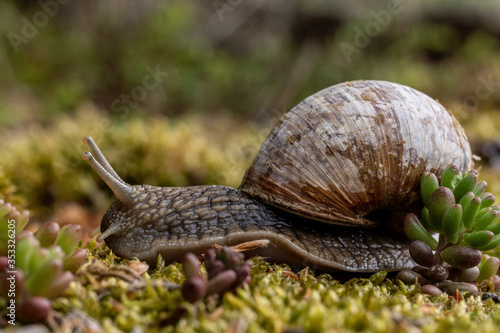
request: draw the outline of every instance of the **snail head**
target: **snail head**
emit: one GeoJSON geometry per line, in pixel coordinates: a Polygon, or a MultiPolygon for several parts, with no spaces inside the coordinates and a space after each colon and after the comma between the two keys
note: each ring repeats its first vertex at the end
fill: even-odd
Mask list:
{"type": "MultiPolygon", "coordinates": [[[[99,176],[108,186],[112,190],[115,195],[117,200],[111,208],[116,213],[120,211],[124,212],[134,207],[141,192],[138,188],[143,186],[134,186],[128,184],[122,180],[111,166],[91,137],[87,136],[82,141],[90,148],[91,152],[85,152],[82,156],[90,165],[99,176]],[[119,210],[115,209],[119,206],[119,210]]],[[[101,241],[107,237],[123,230],[126,226],[119,223],[102,223],[101,228],[102,233],[96,240],[101,241]]],[[[122,219],[114,219],[118,221],[122,219]]]]}

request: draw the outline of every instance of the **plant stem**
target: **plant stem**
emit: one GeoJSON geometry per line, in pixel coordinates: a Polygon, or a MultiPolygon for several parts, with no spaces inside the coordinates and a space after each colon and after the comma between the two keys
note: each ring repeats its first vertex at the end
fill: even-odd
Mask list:
{"type": "Polygon", "coordinates": [[[435,264],[442,265],[444,262],[441,257],[440,255],[443,250],[447,247],[449,243],[445,234],[439,234],[439,239],[437,248],[434,255],[434,260],[435,264]]]}

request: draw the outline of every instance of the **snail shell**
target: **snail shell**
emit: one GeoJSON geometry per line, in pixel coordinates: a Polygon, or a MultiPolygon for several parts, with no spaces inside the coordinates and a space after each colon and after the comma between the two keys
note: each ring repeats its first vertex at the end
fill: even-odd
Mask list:
{"type": "Polygon", "coordinates": [[[420,204],[418,187],[421,174],[425,171],[438,173],[451,162],[464,171],[471,168],[471,151],[463,130],[453,116],[436,101],[409,87],[383,81],[355,81],[332,86],[309,97],[286,114],[273,129],[261,147],[251,167],[247,170],[240,189],[214,185],[173,188],[127,184],[117,175],[90,137],[84,139],[95,156],[88,152],[82,155],[115,193],[116,198],[102,220],[100,237],[115,253],[126,258],[136,257],[154,265],[159,253],[168,262],[182,259],[186,252],[201,253],[213,244],[232,245],[258,239],[268,240],[271,245],[251,253],[268,257],[273,261],[312,267],[325,271],[343,270],[355,272],[392,271],[412,267],[406,236],[391,236],[388,231],[402,225],[402,220],[388,218],[392,213],[415,210],[420,204]],[[381,222],[385,228],[370,228],[381,222]]]}
{"type": "Polygon", "coordinates": [[[369,226],[379,222],[372,218],[380,216],[380,212],[411,211],[421,204],[418,188],[422,173],[428,171],[438,174],[451,162],[463,170],[470,170],[472,163],[470,146],[462,128],[456,119],[440,104],[423,93],[403,85],[381,81],[355,81],[340,84],[327,88],[307,98],[286,114],[273,129],[261,147],[251,166],[247,171],[239,189],[265,202],[302,216],[336,224],[369,226]]]}

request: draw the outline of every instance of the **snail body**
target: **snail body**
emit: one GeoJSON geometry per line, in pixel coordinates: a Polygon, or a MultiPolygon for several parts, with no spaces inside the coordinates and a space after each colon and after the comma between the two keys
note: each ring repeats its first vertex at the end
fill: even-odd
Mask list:
{"type": "Polygon", "coordinates": [[[400,212],[416,211],[421,204],[418,188],[421,174],[426,171],[439,174],[446,165],[453,163],[464,171],[471,168],[471,151],[463,130],[454,117],[435,100],[409,87],[382,81],[355,81],[329,87],[309,97],[288,112],[271,131],[247,172],[239,189],[216,185],[173,188],[126,184],[116,173],[90,138],[84,138],[95,156],[88,152],[83,157],[115,193],[116,198],[102,220],[99,240],[103,240],[117,255],[128,258],[136,257],[154,264],[159,253],[168,262],[181,260],[186,252],[201,253],[213,244],[232,245],[253,240],[267,239],[271,245],[251,252],[267,257],[272,261],[312,267],[325,271],[371,272],[381,270],[395,271],[413,266],[405,237],[392,235],[389,230],[399,228],[403,220],[390,218],[400,212]]]}

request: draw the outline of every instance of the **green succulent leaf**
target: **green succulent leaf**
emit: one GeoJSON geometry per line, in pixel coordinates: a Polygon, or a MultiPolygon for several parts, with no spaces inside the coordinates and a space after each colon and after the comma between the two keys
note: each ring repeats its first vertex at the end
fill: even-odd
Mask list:
{"type": "Polygon", "coordinates": [[[74,276],[71,272],[67,271],[61,271],[52,281],[51,285],[45,291],[45,297],[50,298],[48,299],[54,298],[60,295],[68,288],[70,283],[74,280],[74,276]]]}
{"type": "Polygon", "coordinates": [[[429,172],[425,172],[422,176],[420,182],[421,196],[425,206],[428,206],[429,199],[432,193],[439,187],[439,183],[437,178],[434,174],[429,172]]]}
{"type": "Polygon", "coordinates": [[[459,203],[462,207],[466,207],[475,197],[474,193],[472,192],[468,192],[463,196],[459,202],[459,203]]]}
{"type": "Polygon", "coordinates": [[[38,241],[31,237],[32,238],[25,238],[17,241],[16,248],[16,266],[25,272],[30,272],[30,264],[32,256],[37,252],[38,241]]]}
{"type": "Polygon", "coordinates": [[[487,228],[495,222],[497,221],[500,216],[500,211],[492,210],[489,206],[487,209],[486,207],[486,212],[475,221],[474,225],[474,229],[477,230],[483,230],[487,228]]]}
{"type": "Polygon", "coordinates": [[[62,272],[62,261],[59,259],[51,259],[39,267],[39,269],[32,273],[29,277],[26,282],[26,287],[31,295],[47,297],[46,294],[51,289],[53,281],[57,275],[62,272]]]}
{"type": "Polygon", "coordinates": [[[477,278],[479,276],[480,272],[479,268],[476,266],[466,269],[461,269],[453,267],[449,267],[448,270],[449,270],[449,274],[448,279],[455,282],[474,282],[477,278]]]}
{"type": "Polygon", "coordinates": [[[491,231],[485,230],[475,232],[471,233],[467,233],[463,235],[464,239],[471,247],[478,248],[484,247],[488,245],[491,241],[495,235],[491,231]]]}
{"type": "Polygon", "coordinates": [[[457,204],[465,194],[474,190],[478,182],[478,174],[476,170],[472,170],[468,172],[468,173],[464,175],[462,179],[459,180],[453,190],[453,193],[456,199],[457,204]]]}
{"type": "Polygon", "coordinates": [[[497,220],[497,221],[486,228],[484,229],[487,230],[488,230],[492,232],[496,235],[500,234],[500,221],[497,220]]]}
{"type": "Polygon", "coordinates": [[[487,245],[478,249],[481,251],[486,251],[494,249],[500,245],[500,233],[499,235],[495,235],[488,245],[487,245]]]}
{"type": "Polygon", "coordinates": [[[446,248],[441,253],[441,257],[445,262],[454,267],[465,269],[470,268],[476,266],[481,262],[482,256],[480,251],[467,246],[454,245],[446,248]]]}
{"type": "Polygon", "coordinates": [[[420,240],[428,244],[432,250],[436,250],[438,243],[426,229],[422,225],[418,219],[415,215],[410,213],[406,215],[404,222],[404,230],[408,238],[413,241],[420,240]]]}
{"type": "Polygon", "coordinates": [[[479,283],[490,278],[491,277],[496,274],[500,266],[500,261],[498,258],[494,257],[488,257],[486,260],[479,265],[479,275],[477,279],[477,283],[479,283]]]}
{"type": "Polygon", "coordinates": [[[395,278],[399,280],[406,284],[411,284],[418,283],[421,285],[425,285],[430,282],[418,273],[410,270],[401,270],[395,278]]]}
{"type": "Polygon", "coordinates": [[[63,263],[63,269],[68,271],[75,272],[85,263],[87,256],[87,250],[82,248],[74,250],[70,255],[69,255],[64,258],[63,263]]]}
{"type": "Polygon", "coordinates": [[[465,228],[467,231],[471,231],[473,229],[475,220],[480,208],[481,204],[481,200],[479,197],[476,197],[464,208],[463,213],[463,224],[465,228]]]}
{"type": "Polygon", "coordinates": [[[75,250],[77,246],[81,239],[82,235],[81,226],[74,224],[69,224],[63,226],[60,230],[59,235],[56,241],[56,244],[59,245],[66,255],[68,255],[75,250]]]}
{"type": "Polygon", "coordinates": [[[424,206],[422,209],[421,213],[421,217],[423,225],[427,228],[431,230],[432,230],[432,226],[430,222],[430,219],[429,212],[428,208],[424,206]]]}
{"type": "Polygon", "coordinates": [[[442,225],[442,220],[445,213],[448,209],[455,205],[455,198],[452,191],[448,188],[442,186],[435,190],[432,194],[429,200],[429,212],[430,222],[432,226],[433,231],[441,232],[443,230],[442,225]]]}
{"type": "Polygon", "coordinates": [[[462,219],[462,205],[456,204],[448,209],[444,214],[442,223],[444,232],[450,243],[455,244],[458,242],[459,237],[459,233],[463,230],[462,219]]]}
{"type": "Polygon", "coordinates": [[[441,176],[441,185],[450,189],[453,190],[461,175],[460,171],[456,165],[450,164],[444,169],[443,170],[441,176]]]}
{"type": "Polygon", "coordinates": [[[411,243],[409,247],[409,251],[410,255],[414,261],[418,264],[426,267],[430,267],[435,264],[432,250],[429,245],[425,242],[420,240],[416,240],[411,243]]]}
{"type": "Polygon", "coordinates": [[[58,223],[54,222],[45,222],[39,229],[35,234],[35,237],[40,241],[40,245],[44,247],[47,247],[55,244],[57,238],[59,233],[60,228],[58,223]]]}
{"type": "Polygon", "coordinates": [[[485,193],[479,196],[481,199],[482,200],[481,205],[481,209],[492,206],[493,205],[495,201],[495,197],[490,193],[485,193]]]}
{"type": "Polygon", "coordinates": [[[475,196],[479,196],[483,194],[485,191],[487,186],[487,182],[485,181],[480,181],[476,186],[473,191],[473,193],[475,196]]]}
{"type": "Polygon", "coordinates": [[[448,282],[444,281],[444,282],[437,283],[436,285],[441,291],[445,292],[450,295],[454,294],[456,290],[467,293],[475,297],[476,296],[478,295],[478,290],[476,286],[472,284],[464,282],[448,282]]]}

